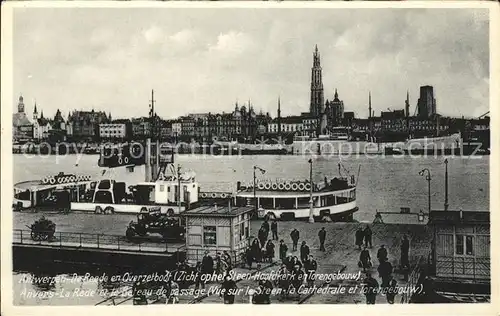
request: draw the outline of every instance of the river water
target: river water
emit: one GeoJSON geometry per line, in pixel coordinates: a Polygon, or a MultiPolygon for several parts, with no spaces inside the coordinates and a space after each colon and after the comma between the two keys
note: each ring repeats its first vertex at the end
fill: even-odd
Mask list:
{"type": "MultiPolygon", "coordinates": [[[[313,181],[321,181],[325,177],[339,176],[339,162],[342,162],[342,171],[344,175],[346,171],[358,178],[357,200],[359,211],[354,215],[354,219],[363,222],[372,222],[376,210],[398,212],[401,207],[408,207],[414,212],[427,209],[427,182],[418,172],[426,167],[431,173],[431,201],[433,209],[443,209],[445,173],[444,157],[394,157],[361,155],[350,157],[313,157],[313,181]]],[[[221,190],[233,191],[237,181],[251,182],[253,175],[253,166],[256,165],[266,170],[265,174],[257,174],[258,179],[308,179],[309,172],[308,156],[214,156],[180,155],[175,158],[184,171],[190,170],[195,172],[202,191],[221,190]]],[[[449,209],[478,210],[489,210],[489,157],[448,157],[449,201],[449,209]]],[[[96,175],[100,173],[97,163],[98,156],[92,155],[77,156],[71,155],[60,157],[55,156],[33,157],[14,155],[13,178],[15,183],[28,180],[36,180],[61,172],[96,175]]],[[[28,289],[44,292],[43,288],[38,288],[30,282],[21,282],[32,273],[15,272],[13,281],[14,285],[14,303],[20,305],[62,305],[75,304],[80,305],[95,304],[99,298],[95,296],[78,300],[66,300],[57,296],[30,298],[21,296],[22,291],[28,289]]],[[[75,283],[65,283],[63,290],[72,291],[71,286],[95,289],[98,283],[82,281],[75,283]]],[[[62,288],[57,284],[47,291],[56,292],[62,288]]],[[[139,182],[143,176],[139,167],[137,174],[139,182]]]]}

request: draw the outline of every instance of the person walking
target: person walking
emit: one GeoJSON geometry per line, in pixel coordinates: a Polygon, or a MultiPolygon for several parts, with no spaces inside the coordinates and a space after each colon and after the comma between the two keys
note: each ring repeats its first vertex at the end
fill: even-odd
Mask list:
{"type": "Polygon", "coordinates": [[[385,245],[381,245],[377,253],[377,259],[379,260],[379,264],[383,264],[381,263],[387,260],[387,254],[388,256],[387,249],[386,250],[385,245]]]}
{"type": "Polygon", "coordinates": [[[299,232],[295,227],[290,234],[292,240],[293,246],[293,247],[292,251],[296,251],[297,249],[298,242],[300,237],[300,233],[299,232]]]}
{"type": "Polygon", "coordinates": [[[274,240],[278,240],[278,232],[277,234],[278,229],[278,225],[276,220],[273,220],[273,222],[271,224],[272,239],[274,240]]]}
{"type": "Polygon", "coordinates": [[[204,290],[205,286],[204,282],[201,281],[201,276],[203,272],[202,269],[202,263],[199,261],[198,261],[195,268],[196,273],[195,276],[195,288],[196,290],[201,286],[204,290]]]}
{"type": "Polygon", "coordinates": [[[252,268],[252,264],[254,260],[254,252],[251,247],[248,247],[246,250],[245,255],[246,263],[248,264],[250,271],[252,268]]]}
{"type": "Polygon", "coordinates": [[[288,247],[284,242],[284,240],[280,240],[279,251],[280,259],[284,262],[287,255],[288,247]]]}
{"type": "Polygon", "coordinates": [[[268,233],[270,229],[270,225],[267,218],[266,218],[262,224],[261,227],[265,229],[268,233]]]}
{"type": "Polygon", "coordinates": [[[389,283],[389,286],[386,292],[386,298],[388,303],[390,304],[394,304],[395,300],[395,297],[397,293],[397,282],[393,277],[389,283]]]}
{"type": "Polygon", "coordinates": [[[393,270],[392,264],[386,259],[379,265],[378,269],[379,275],[381,279],[382,283],[381,282],[381,287],[385,290],[389,287],[389,283],[392,278],[392,274],[393,270]]]}
{"type": "MultiPolygon", "coordinates": [[[[214,270],[214,261],[212,257],[210,256],[208,251],[206,251],[201,264],[202,274],[204,274],[208,276],[213,274],[214,270]]],[[[208,281],[203,282],[206,284],[207,282],[208,281]]]]}
{"type": "Polygon", "coordinates": [[[365,246],[371,248],[372,248],[372,232],[369,226],[367,225],[364,230],[364,236],[365,246]]]}
{"type": "Polygon", "coordinates": [[[301,246],[300,249],[300,258],[302,262],[305,262],[308,257],[310,253],[310,251],[309,247],[306,243],[306,241],[303,241],[301,246]]]}
{"type": "Polygon", "coordinates": [[[261,252],[261,247],[258,239],[254,239],[251,246],[253,254],[253,260],[258,263],[261,262],[262,255],[261,252]]]}
{"type": "MultiPolygon", "coordinates": [[[[361,250],[361,246],[363,245],[363,240],[365,236],[364,233],[363,229],[360,227],[359,227],[356,232],[355,235],[355,245],[359,248],[357,249],[361,250]]],[[[365,245],[366,247],[366,244],[365,245]]]]}
{"type": "Polygon", "coordinates": [[[307,283],[310,288],[314,285],[315,275],[317,268],[317,263],[315,259],[314,259],[312,255],[309,255],[309,256],[304,263],[304,268],[307,275],[307,283]]]}
{"type": "Polygon", "coordinates": [[[379,286],[378,282],[370,275],[372,274],[368,272],[364,281],[365,286],[364,291],[366,299],[366,304],[375,304],[377,293],[378,295],[379,286]]]}
{"type": "Polygon", "coordinates": [[[268,234],[268,230],[267,232],[264,226],[263,226],[259,229],[258,234],[258,239],[260,243],[259,247],[261,248],[264,247],[267,240],[268,234]]]}
{"type": "Polygon", "coordinates": [[[222,284],[222,293],[219,295],[223,296],[224,302],[224,304],[234,304],[235,295],[237,288],[237,287],[236,283],[229,274],[227,274],[224,279],[223,283],[222,284]]]}
{"type": "Polygon", "coordinates": [[[267,244],[266,245],[266,257],[269,262],[272,263],[275,255],[275,246],[272,240],[268,240],[267,244]]]}
{"type": "Polygon", "coordinates": [[[408,269],[410,265],[409,262],[409,246],[410,248],[408,237],[405,235],[404,234],[401,244],[401,269],[404,270],[408,269]]]}
{"type": "Polygon", "coordinates": [[[267,219],[264,219],[266,220],[262,223],[261,228],[264,230],[265,234],[265,240],[267,240],[269,235],[270,229],[270,225],[267,219]]]}
{"type": "Polygon", "coordinates": [[[363,272],[366,272],[366,269],[369,269],[371,266],[371,257],[369,252],[367,248],[365,246],[364,248],[360,254],[360,260],[359,258],[360,263],[360,267],[363,268],[363,272]]]}
{"type": "Polygon", "coordinates": [[[326,251],[325,247],[324,246],[325,241],[326,237],[326,232],[324,227],[322,227],[320,231],[319,230],[318,235],[320,243],[320,251],[326,251]]]}

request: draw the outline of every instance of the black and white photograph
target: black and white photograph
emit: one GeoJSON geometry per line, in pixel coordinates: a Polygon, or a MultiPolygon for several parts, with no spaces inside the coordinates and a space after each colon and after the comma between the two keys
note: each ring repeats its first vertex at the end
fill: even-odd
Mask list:
{"type": "Polygon", "coordinates": [[[499,147],[489,129],[496,114],[491,97],[498,95],[491,82],[492,18],[495,5],[451,7],[397,5],[370,7],[233,4],[115,7],[91,5],[37,6],[11,4],[9,19],[2,22],[2,35],[8,26],[11,38],[1,46],[10,48],[11,62],[2,79],[2,131],[2,247],[2,282],[2,293],[8,292],[11,307],[168,305],[175,304],[281,304],[386,305],[447,303],[492,304],[492,203],[494,198],[491,167],[499,147]]]}

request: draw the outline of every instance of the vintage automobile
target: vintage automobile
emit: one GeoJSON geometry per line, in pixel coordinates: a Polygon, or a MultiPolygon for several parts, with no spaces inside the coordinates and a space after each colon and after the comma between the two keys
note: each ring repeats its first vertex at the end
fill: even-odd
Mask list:
{"type": "Polygon", "coordinates": [[[151,209],[147,212],[142,212],[137,215],[137,222],[130,222],[126,231],[126,236],[129,241],[133,241],[135,238],[148,236],[148,234],[158,234],[162,236],[164,240],[183,240],[185,237],[185,228],[179,223],[179,219],[161,213],[159,208],[157,209],[151,209]]]}

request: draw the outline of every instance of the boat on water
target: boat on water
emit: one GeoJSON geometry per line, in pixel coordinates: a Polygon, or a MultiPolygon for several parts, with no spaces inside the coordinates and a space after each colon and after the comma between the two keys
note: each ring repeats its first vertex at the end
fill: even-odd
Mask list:
{"type": "Polygon", "coordinates": [[[464,141],[460,133],[455,133],[450,135],[435,137],[428,137],[408,139],[405,143],[384,144],[385,154],[425,155],[454,155],[458,156],[465,155],[473,155],[488,154],[490,150],[484,150],[482,144],[478,141],[464,141]]]}
{"type": "Polygon", "coordinates": [[[274,180],[265,180],[255,181],[255,188],[253,183],[243,184],[239,184],[235,196],[237,206],[250,205],[258,205],[258,218],[291,220],[300,219],[307,219],[312,217],[316,220],[327,221],[352,221],[353,215],[358,209],[356,202],[356,182],[354,176],[341,177],[341,176],[329,179],[325,177],[324,182],[320,183],[311,182],[308,180],[296,180],[292,181],[274,180]]]}
{"type": "Polygon", "coordinates": [[[69,200],[76,199],[78,195],[91,188],[92,182],[92,177],[88,175],[67,174],[62,171],[56,175],[46,177],[40,180],[25,181],[14,184],[13,209],[20,210],[35,207],[42,208],[46,207],[53,208],[60,208],[69,207],[69,200]]]}
{"type": "Polygon", "coordinates": [[[178,173],[174,171],[170,175],[161,173],[155,181],[146,181],[127,186],[126,182],[118,181],[111,176],[102,178],[94,182],[92,186],[85,194],[82,198],[71,202],[71,211],[92,212],[98,214],[127,213],[131,214],[148,213],[152,211],[156,211],[171,216],[178,214],[198,203],[199,187],[194,173],[190,172],[178,173]]]}

